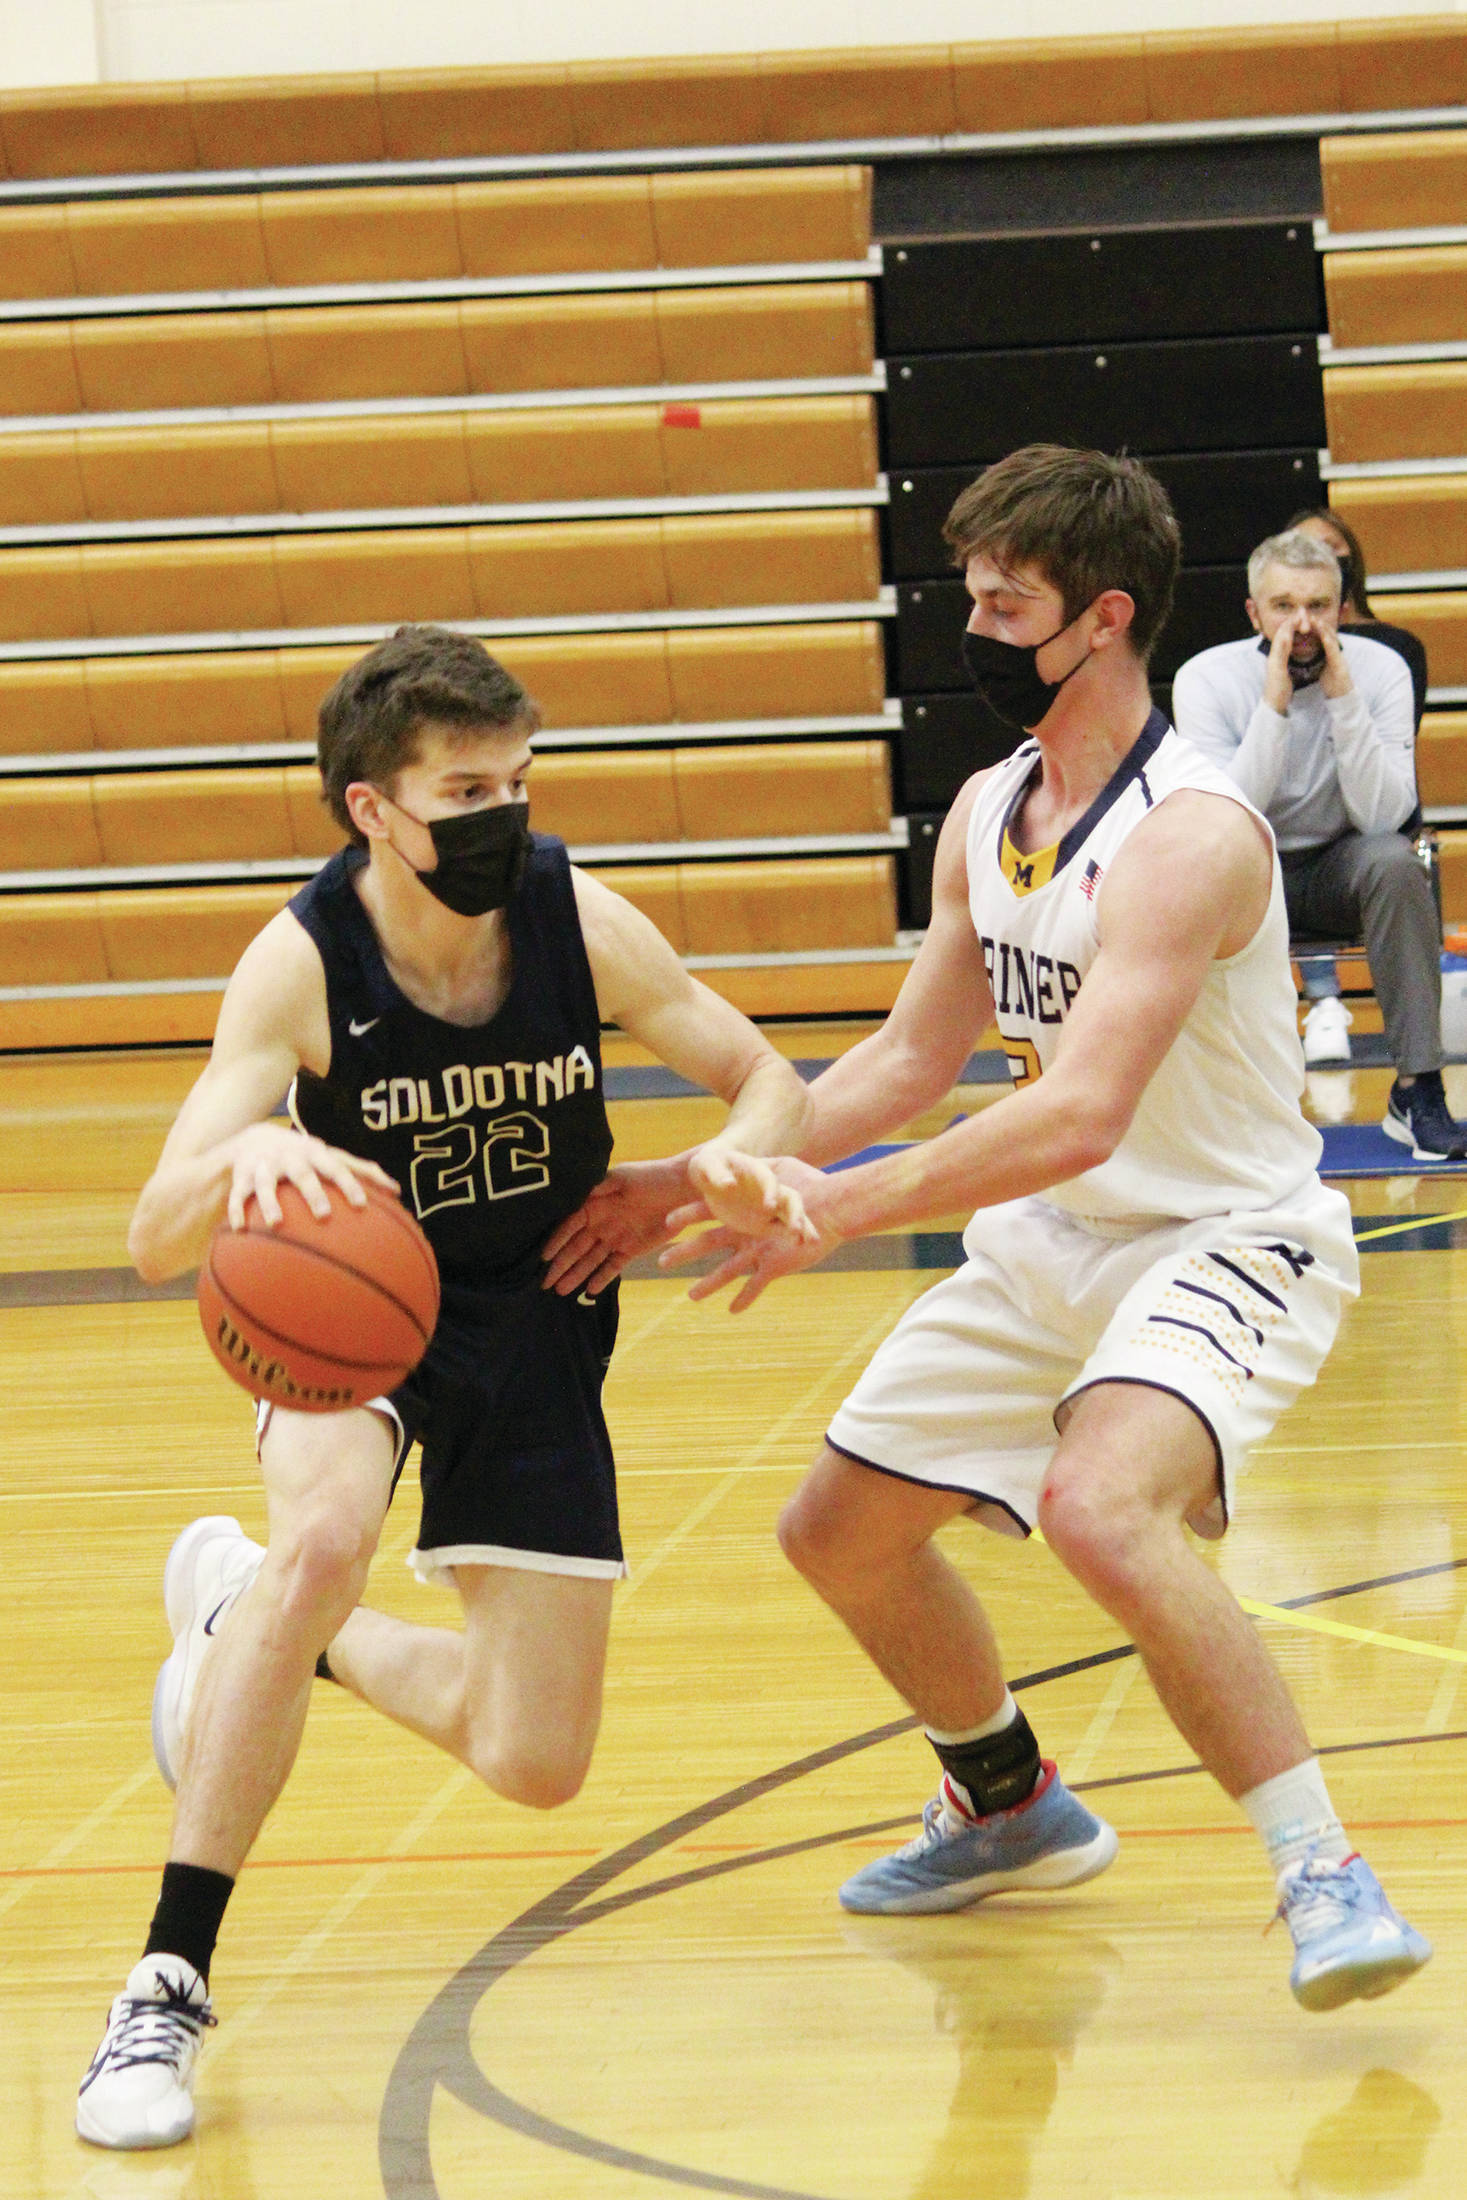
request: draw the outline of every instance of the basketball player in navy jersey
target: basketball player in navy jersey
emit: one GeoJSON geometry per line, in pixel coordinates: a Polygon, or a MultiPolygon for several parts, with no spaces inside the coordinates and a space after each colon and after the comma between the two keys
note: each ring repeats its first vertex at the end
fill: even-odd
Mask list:
{"type": "Polygon", "coordinates": [[[461,1761],[503,1797],[543,1809],[571,1798],[582,1784],[597,1733],[613,1583],[625,1570],[600,1385],[616,1331],[616,1287],[545,1290],[544,1245],[605,1175],[611,1152],[598,1039],[611,1020],[731,1107],[721,1135],[649,1173],[666,1208],[693,1196],[748,1224],[766,1212],[799,1227],[800,1203],[757,1158],[802,1143],[809,1109],[800,1079],[737,1011],[689,976],[659,932],[627,902],[569,864],[563,844],[528,832],[526,799],[534,705],[477,641],[440,628],[403,628],[352,666],[322,705],[319,753],[326,800],[352,842],[258,935],[229,983],[209,1064],[186,1101],[133,1216],[129,1248],[143,1277],[161,1281],[197,1265],[222,1218],[239,1228],[250,1200],[275,1225],[286,1180],[322,1215],[328,1183],[360,1205],[363,1181],[398,1188],[435,1247],[443,1307],[424,1362],[394,1395],[339,1415],[260,1408],[259,1449],[271,1525],[267,1550],[224,1516],[194,1522],[170,1552],[164,1591],[176,1645],[157,1680],[154,1749],[177,1800],[169,1862],[143,1958],[128,1977],[78,2097],[77,2130],[104,2147],[165,2147],[192,2129],[191,2068],[211,2015],[207,1979],[224,1904],[296,1756],[314,1675],[333,1680],[461,1761]],[[422,1440],[422,1517],[412,1562],[421,1579],[453,1585],[464,1611],[463,1631],[408,1625],[357,1604],[398,1474],[412,1442],[422,1440]],[[271,1119],[288,1093],[295,1127],[271,1119]]]}
{"type": "MultiPolygon", "coordinates": [[[[1268,827],[1237,786],[1173,733],[1150,700],[1146,658],[1170,607],[1179,535],[1162,486],[1134,460],[1037,445],[998,462],[957,500],[947,531],[973,600],[964,653],[978,689],[1029,740],[961,791],[939,840],[931,927],[888,1023],[816,1080],[806,1161],[777,1164],[819,1232],[813,1245],[775,1227],[761,1244],[714,1232],[727,1257],[694,1295],[743,1279],[735,1308],[844,1239],[973,1207],[963,1267],[910,1308],[836,1415],[824,1450],[780,1526],[785,1551],[925,1723],[940,1765],[940,1787],[913,1842],[858,1872],[839,1892],[848,1909],[889,1914],[955,1909],[1005,1889],[1071,1886],[1112,1861],[1116,1835],[1067,1790],[1008,1691],[990,1623],[933,1536],[962,1514],[1013,1535],[1041,1526],[1055,1555],[1135,1643],[1165,1710],[1263,1838],[1296,1949],[1290,1985],[1312,2011],[1383,1993],[1428,1960],[1429,1944],[1397,1914],[1342,1830],[1293,1700],[1256,1631],[1188,1538],[1225,1532],[1239,1465],[1316,1373],[1359,1278],[1346,1201],[1318,1181],[1319,1138],[1297,1107],[1303,1079],[1281,878],[1268,827]],[[939,1101],[993,1020],[1008,1051],[1014,1094],[912,1149],[824,1178],[810,1165],[859,1151],[939,1101]]],[[[603,1194],[569,1230],[593,1230],[603,1194]]]]}

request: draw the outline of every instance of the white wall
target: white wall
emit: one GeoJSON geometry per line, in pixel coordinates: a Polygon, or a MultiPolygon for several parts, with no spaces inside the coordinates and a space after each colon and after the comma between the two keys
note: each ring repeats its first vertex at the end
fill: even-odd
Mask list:
{"type": "Polygon", "coordinates": [[[0,86],[262,75],[638,56],[985,40],[1449,12],[1454,0],[994,0],[981,11],[969,0],[737,0],[624,0],[614,9],[604,0],[0,0],[0,86]]]}

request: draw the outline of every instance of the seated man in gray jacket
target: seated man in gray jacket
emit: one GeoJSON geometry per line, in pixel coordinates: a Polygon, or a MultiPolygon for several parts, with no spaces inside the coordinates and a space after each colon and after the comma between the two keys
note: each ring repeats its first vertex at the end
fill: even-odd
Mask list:
{"type": "Polygon", "coordinates": [[[1177,730],[1227,773],[1269,820],[1279,845],[1290,924],[1301,933],[1364,935],[1395,1070],[1383,1128],[1421,1160],[1467,1157],[1467,1128],[1448,1113],[1441,1072],[1439,919],[1430,883],[1403,829],[1416,810],[1413,701],[1409,674],[1397,654],[1379,643],[1338,631],[1341,571],[1332,550],[1298,529],[1264,540],[1250,557],[1248,615],[1258,636],[1204,650],[1180,668],[1173,689],[1177,730]]]}

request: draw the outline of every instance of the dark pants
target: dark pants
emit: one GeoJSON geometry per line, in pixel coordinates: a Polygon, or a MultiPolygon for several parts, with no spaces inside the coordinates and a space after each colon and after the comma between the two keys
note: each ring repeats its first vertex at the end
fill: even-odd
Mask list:
{"type": "Polygon", "coordinates": [[[1441,1068],[1443,1060],[1440,1032],[1440,921],[1429,879],[1406,835],[1396,831],[1369,835],[1350,833],[1322,846],[1280,854],[1291,931],[1333,937],[1363,934],[1385,1027],[1388,1049],[1398,1071],[1409,1076],[1441,1068]]]}

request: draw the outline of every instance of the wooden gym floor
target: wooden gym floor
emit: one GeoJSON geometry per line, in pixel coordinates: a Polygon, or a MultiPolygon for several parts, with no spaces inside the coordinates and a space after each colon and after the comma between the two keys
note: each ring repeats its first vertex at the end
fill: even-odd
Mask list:
{"type": "MultiPolygon", "coordinates": [[[[172,1535],[199,1511],[231,1511],[260,1528],[248,1410],[201,1346],[191,1302],[124,1297],[124,1219],[198,1059],[184,1054],[0,1060],[0,1383],[7,1464],[0,1490],[0,1692],[7,1735],[0,1837],[0,2200],[640,2200],[660,2190],[799,2200],[1257,2200],[1274,2195],[1460,2195],[1467,2118],[1460,2012],[1467,1981],[1467,1523],[1460,1365],[1467,1328],[1467,1181],[1396,1178],[1351,1188],[1367,1241],[1364,1294],[1321,1381],[1256,1458],[1217,1566],[1251,1606],[1302,1701],[1343,1814],[1402,1907],[1436,1942],[1434,1965],[1389,2000],[1310,2018],[1288,1996],[1289,1946],[1254,1837],[1163,1721],[1133,1655],[1042,1549],[955,1528],[948,1543],[988,1599],[1040,1742],[1122,1831],[1120,1860],[1092,1886],[932,1920],[853,1920],[833,1901],[841,1877],[912,1830],[932,1780],[929,1754],[888,1691],[780,1558],[771,1525],[849,1381],[945,1250],[924,1238],[876,1241],[864,1265],[787,1281],[736,1324],[665,1279],[629,1282],[610,1394],[632,1578],[618,1595],[603,1740],[584,1795],[552,1816],[518,1812],[336,1690],[319,1689],[301,1760],[225,1922],[195,2141],[160,2156],[108,2157],[74,2140],[71,2101],[111,1997],[141,1946],[169,1820],[147,1741],[151,1679],[166,1648],[158,1577],[172,1535]]],[[[638,1099],[614,1107],[621,1152],[671,1151],[700,1134],[708,1104],[638,1099]]],[[[402,1614],[451,1616],[403,1567],[414,1524],[410,1498],[391,1517],[370,1595],[402,1614]]],[[[828,1055],[858,1035],[849,1027],[781,1033],[792,1055],[828,1055]]],[[[1387,1073],[1355,1073],[1355,1113],[1379,1116],[1387,1073]]],[[[965,1088],[930,1123],[994,1095],[965,1088]]]]}

